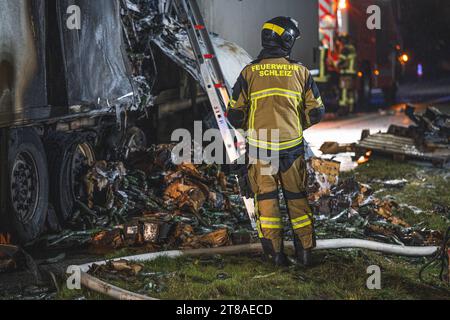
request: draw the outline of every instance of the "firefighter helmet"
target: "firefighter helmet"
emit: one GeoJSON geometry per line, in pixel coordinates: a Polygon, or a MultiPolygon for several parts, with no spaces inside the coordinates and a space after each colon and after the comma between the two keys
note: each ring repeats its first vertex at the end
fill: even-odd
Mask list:
{"type": "Polygon", "coordinates": [[[262,44],[264,48],[280,47],[287,51],[291,51],[296,41],[300,36],[299,25],[297,21],[292,18],[288,17],[277,17],[269,21],[264,24],[262,32],[262,44]]]}

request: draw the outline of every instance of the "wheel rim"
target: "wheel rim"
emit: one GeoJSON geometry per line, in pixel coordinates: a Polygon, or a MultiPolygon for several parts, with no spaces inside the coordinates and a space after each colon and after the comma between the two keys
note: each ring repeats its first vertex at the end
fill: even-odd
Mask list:
{"type": "Polygon", "coordinates": [[[11,199],[12,205],[19,218],[22,223],[26,223],[32,219],[36,211],[39,201],[39,175],[34,157],[28,152],[25,151],[18,154],[13,165],[10,190],[11,190],[11,199]]]}
{"type": "Polygon", "coordinates": [[[70,174],[72,194],[75,199],[81,199],[83,195],[84,189],[83,182],[83,177],[86,173],[88,168],[92,167],[95,162],[95,156],[91,146],[87,143],[82,143],[77,145],[74,152],[72,160],[70,174]]]}

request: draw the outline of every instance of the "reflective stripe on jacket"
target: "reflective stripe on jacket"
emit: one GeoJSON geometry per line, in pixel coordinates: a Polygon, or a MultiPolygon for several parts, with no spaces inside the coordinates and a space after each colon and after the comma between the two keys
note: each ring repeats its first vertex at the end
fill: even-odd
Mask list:
{"type": "Polygon", "coordinates": [[[303,144],[303,131],[320,121],[324,111],[323,103],[318,89],[308,69],[299,63],[285,58],[268,58],[255,61],[243,70],[233,90],[233,96],[229,106],[229,112],[238,110],[244,112],[246,116],[246,125],[244,129],[248,130],[248,143],[254,147],[276,151],[286,150],[303,144]]]}
{"type": "Polygon", "coordinates": [[[352,45],[346,45],[342,51],[339,57],[339,61],[340,73],[343,74],[351,75],[355,75],[357,72],[356,67],[357,69],[357,57],[356,48],[352,45]]]}

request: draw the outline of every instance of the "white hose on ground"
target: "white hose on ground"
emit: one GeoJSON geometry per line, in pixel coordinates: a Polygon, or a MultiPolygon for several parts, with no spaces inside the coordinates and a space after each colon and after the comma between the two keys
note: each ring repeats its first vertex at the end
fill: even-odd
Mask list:
{"type": "Polygon", "coordinates": [[[396,245],[381,243],[373,241],[364,240],[358,239],[332,239],[328,240],[318,240],[316,250],[344,249],[350,249],[354,248],[363,249],[402,256],[419,257],[431,256],[435,254],[441,248],[437,246],[417,247],[396,245]]]}
{"type": "MultiPolygon", "coordinates": [[[[372,241],[357,239],[331,239],[327,240],[318,240],[316,250],[351,249],[363,249],[402,256],[417,257],[424,257],[434,255],[441,248],[437,246],[417,247],[396,245],[388,244],[372,241]]],[[[112,261],[123,260],[142,262],[151,261],[162,257],[175,258],[188,255],[188,256],[222,254],[234,254],[254,252],[261,252],[263,247],[258,243],[250,244],[215,248],[199,249],[180,251],[178,250],[152,253],[134,256],[112,259],[112,261]]],[[[100,265],[105,265],[109,260],[90,263],[80,266],[82,272],[87,272],[93,264],[100,265]]],[[[286,242],[286,248],[293,248],[293,242],[286,242]]]]}
{"type": "Polygon", "coordinates": [[[162,257],[175,258],[180,257],[184,255],[183,251],[167,251],[163,252],[157,252],[133,256],[119,258],[91,263],[86,264],[79,266],[81,272],[88,272],[89,270],[94,264],[98,266],[106,265],[108,261],[115,261],[124,260],[138,262],[147,262],[155,260],[162,257]]]}
{"type": "Polygon", "coordinates": [[[112,285],[101,280],[86,273],[82,272],[81,275],[81,284],[86,287],[94,291],[105,295],[117,300],[134,301],[134,300],[138,301],[145,300],[157,300],[157,299],[131,292],[118,287],[112,285]]]}
{"type": "MultiPolygon", "coordinates": [[[[349,249],[363,249],[402,256],[419,257],[432,256],[440,250],[440,247],[435,246],[421,247],[414,247],[386,244],[372,241],[357,239],[332,239],[328,240],[318,240],[316,250],[349,249]]],[[[185,256],[193,256],[223,254],[238,254],[256,252],[262,252],[261,244],[249,244],[236,246],[178,251],[173,251],[159,252],[113,259],[114,261],[121,260],[125,260],[139,262],[147,262],[155,260],[162,257],[175,258],[185,256]]],[[[92,265],[104,265],[108,262],[106,260],[79,266],[81,273],[81,281],[82,285],[94,291],[119,300],[157,300],[157,299],[131,292],[114,286],[100,280],[88,274],[87,273],[92,265]]],[[[287,248],[293,248],[293,243],[289,242],[285,244],[287,248]]]]}
{"type": "MultiPolygon", "coordinates": [[[[424,257],[434,255],[441,248],[437,246],[417,247],[396,245],[388,244],[372,241],[357,239],[330,239],[328,240],[318,240],[315,251],[322,250],[345,249],[363,249],[402,256],[417,257],[424,257]]],[[[87,264],[79,266],[82,272],[87,272],[93,264],[100,265],[104,265],[109,261],[125,260],[139,262],[146,262],[155,260],[162,257],[175,258],[183,256],[188,256],[222,254],[234,254],[254,252],[261,252],[262,248],[259,243],[242,245],[214,248],[188,250],[182,251],[177,250],[171,251],[159,252],[119,258],[106,261],[107,260],[87,264]]],[[[286,248],[293,248],[293,242],[286,242],[286,248]]]]}

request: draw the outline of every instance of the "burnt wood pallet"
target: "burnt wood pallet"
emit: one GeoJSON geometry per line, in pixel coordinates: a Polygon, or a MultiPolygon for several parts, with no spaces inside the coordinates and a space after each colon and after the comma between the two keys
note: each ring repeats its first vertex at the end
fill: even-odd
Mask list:
{"type": "Polygon", "coordinates": [[[450,159],[450,150],[447,148],[440,148],[431,152],[420,150],[415,144],[414,138],[402,137],[390,134],[382,133],[378,133],[373,135],[363,135],[362,139],[356,146],[356,154],[357,158],[370,150],[376,154],[391,155],[396,160],[403,161],[408,159],[415,160],[430,161],[434,166],[443,167],[450,159]]]}

